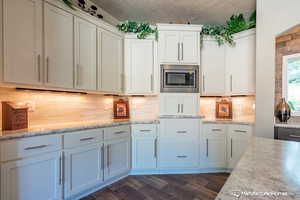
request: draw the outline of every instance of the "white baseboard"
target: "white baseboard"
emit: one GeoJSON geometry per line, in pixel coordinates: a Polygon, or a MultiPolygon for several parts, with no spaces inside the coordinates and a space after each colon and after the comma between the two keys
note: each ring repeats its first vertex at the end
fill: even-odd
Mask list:
{"type": "Polygon", "coordinates": [[[202,169],[196,168],[198,169],[158,169],[140,170],[132,170],[130,173],[130,175],[151,175],[168,174],[190,174],[209,173],[229,173],[232,171],[225,168],[216,168],[202,169]]]}

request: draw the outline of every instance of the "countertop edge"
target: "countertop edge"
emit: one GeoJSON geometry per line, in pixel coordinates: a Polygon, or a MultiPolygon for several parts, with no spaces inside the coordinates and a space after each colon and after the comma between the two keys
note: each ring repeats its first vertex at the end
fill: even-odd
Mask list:
{"type": "Polygon", "coordinates": [[[81,131],[85,130],[94,129],[105,128],[118,126],[123,125],[145,124],[159,124],[159,120],[147,120],[143,121],[136,121],[120,122],[116,122],[100,124],[90,125],[82,125],[74,127],[61,128],[45,130],[40,130],[26,131],[18,133],[14,133],[8,134],[4,136],[0,136],[0,141],[25,138],[39,136],[51,135],[68,133],[71,132],[81,131]]]}

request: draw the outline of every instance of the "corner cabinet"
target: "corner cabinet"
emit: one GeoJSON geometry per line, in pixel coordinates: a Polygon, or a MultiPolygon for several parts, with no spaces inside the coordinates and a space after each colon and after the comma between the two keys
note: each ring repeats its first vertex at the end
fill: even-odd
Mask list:
{"type": "Polygon", "coordinates": [[[123,89],[122,87],[123,77],[123,40],[121,36],[105,30],[98,28],[98,58],[98,90],[102,92],[117,93],[121,93],[123,89]]]}
{"type": "Polygon", "coordinates": [[[214,39],[209,37],[205,37],[201,48],[201,55],[202,81],[200,85],[202,86],[201,89],[201,95],[206,96],[216,96],[220,95],[220,96],[224,95],[226,90],[225,83],[226,68],[225,65],[225,46],[223,45],[220,46],[214,39]]]}
{"type": "Polygon", "coordinates": [[[231,46],[227,45],[226,48],[226,75],[227,95],[251,95],[255,94],[255,79],[256,57],[256,30],[254,29],[241,32],[234,35],[235,46],[231,46]]]}
{"type": "Polygon", "coordinates": [[[202,26],[198,25],[191,25],[161,24],[157,24],[159,32],[159,55],[161,64],[173,64],[196,65],[200,65],[200,34],[202,26]]]}
{"type": "Polygon", "coordinates": [[[15,83],[37,85],[42,84],[42,60],[42,8],[42,0],[3,0],[3,57],[3,81],[10,83],[15,83]]]}
{"type": "Polygon", "coordinates": [[[154,38],[151,38],[142,40],[136,38],[136,35],[126,35],[124,42],[124,80],[124,94],[134,95],[153,94],[157,92],[158,85],[154,84],[159,81],[157,77],[158,72],[157,57],[157,43],[154,38]]]}

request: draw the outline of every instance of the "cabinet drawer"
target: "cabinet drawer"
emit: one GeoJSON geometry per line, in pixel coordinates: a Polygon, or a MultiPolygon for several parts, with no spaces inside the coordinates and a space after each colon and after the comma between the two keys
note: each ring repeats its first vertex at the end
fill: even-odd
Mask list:
{"type": "Polygon", "coordinates": [[[133,136],[137,137],[142,136],[156,136],[156,129],[157,125],[155,124],[139,124],[137,125],[133,125],[132,128],[132,132],[133,136]]]}
{"type": "Polygon", "coordinates": [[[209,138],[212,137],[216,137],[225,136],[226,134],[226,125],[222,124],[203,124],[203,135],[204,135],[209,138]]]}
{"type": "Polygon", "coordinates": [[[1,142],[0,149],[1,147],[0,153],[1,151],[1,161],[6,161],[23,158],[48,152],[58,151],[58,150],[62,149],[62,136],[60,135],[48,135],[46,136],[40,136],[27,138],[12,140],[5,141],[1,142]]]}
{"type": "Polygon", "coordinates": [[[229,125],[228,130],[229,130],[229,134],[231,134],[235,136],[240,136],[244,137],[245,136],[250,137],[252,134],[252,127],[248,125],[229,125]]]}
{"type": "Polygon", "coordinates": [[[104,130],[104,140],[118,139],[120,138],[129,137],[130,135],[130,127],[126,125],[127,126],[121,126],[106,128],[104,130]]]}
{"type": "Polygon", "coordinates": [[[163,138],[168,138],[187,139],[197,139],[199,135],[200,130],[199,129],[200,124],[200,120],[196,119],[163,119],[162,121],[161,119],[160,130],[160,137],[163,138]]]}
{"type": "Polygon", "coordinates": [[[199,145],[197,141],[190,141],[190,142],[175,140],[171,140],[165,139],[167,140],[161,140],[159,143],[159,166],[162,168],[194,168],[198,166],[199,162],[199,145]]]}
{"type": "Polygon", "coordinates": [[[103,129],[94,129],[92,130],[80,131],[72,133],[65,134],[64,137],[64,147],[66,148],[70,148],[82,145],[88,144],[101,142],[103,139],[103,129]]]}
{"type": "Polygon", "coordinates": [[[276,139],[285,140],[293,141],[297,141],[300,142],[300,129],[294,128],[276,128],[278,129],[274,131],[278,134],[277,135],[276,139]]]}

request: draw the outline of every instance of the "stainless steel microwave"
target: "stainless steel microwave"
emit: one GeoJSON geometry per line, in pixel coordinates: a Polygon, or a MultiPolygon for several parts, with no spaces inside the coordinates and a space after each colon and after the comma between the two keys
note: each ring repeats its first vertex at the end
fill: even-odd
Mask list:
{"type": "Polygon", "coordinates": [[[198,93],[199,91],[199,66],[175,65],[161,65],[161,92],[164,93],[198,93]]]}

